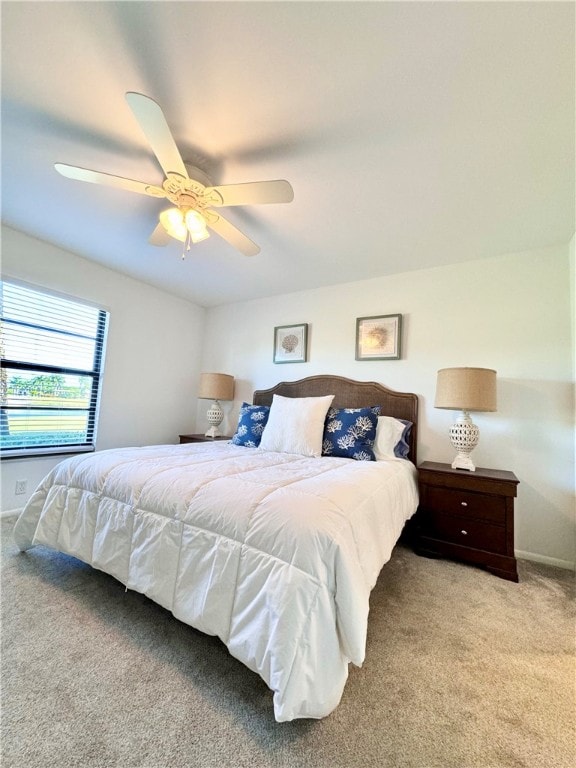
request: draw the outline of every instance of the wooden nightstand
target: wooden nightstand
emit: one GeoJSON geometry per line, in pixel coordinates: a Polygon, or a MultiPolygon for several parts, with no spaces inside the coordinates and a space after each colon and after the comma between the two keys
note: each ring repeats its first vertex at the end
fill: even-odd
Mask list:
{"type": "Polygon", "coordinates": [[[214,438],[208,437],[203,434],[181,434],[179,436],[180,444],[188,443],[220,441],[225,440],[229,440],[232,438],[229,436],[219,436],[214,438]]]}
{"type": "Polygon", "coordinates": [[[414,532],[415,536],[414,548],[418,554],[435,557],[446,556],[464,560],[483,567],[499,577],[518,582],[516,559],[514,555],[514,500],[519,481],[511,471],[478,468],[475,472],[452,469],[450,465],[432,462],[425,462],[418,467],[419,477],[420,504],[415,518],[414,532]]]}

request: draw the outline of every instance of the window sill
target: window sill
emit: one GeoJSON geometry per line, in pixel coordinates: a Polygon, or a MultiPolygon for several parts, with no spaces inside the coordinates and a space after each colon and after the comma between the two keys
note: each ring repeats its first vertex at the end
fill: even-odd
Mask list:
{"type": "Polygon", "coordinates": [[[61,446],[50,448],[8,449],[0,451],[0,459],[4,460],[30,458],[38,458],[62,455],[62,456],[94,452],[95,446],[61,446]]]}

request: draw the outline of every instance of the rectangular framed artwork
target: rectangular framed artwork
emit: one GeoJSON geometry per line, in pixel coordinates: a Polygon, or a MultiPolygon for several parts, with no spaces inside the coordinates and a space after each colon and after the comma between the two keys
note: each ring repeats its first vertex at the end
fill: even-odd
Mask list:
{"type": "Polygon", "coordinates": [[[273,362],[278,364],[287,363],[302,363],[307,361],[307,346],[308,324],[298,324],[300,325],[279,326],[274,328],[274,353],[273,362]]]}
{"type": "Polygon", "coordinates": [[[390,360],[401,359],[401,339],[402,315],[398,314],[388,315],[357,318],[356,333],[356,360],[390,360]]]}

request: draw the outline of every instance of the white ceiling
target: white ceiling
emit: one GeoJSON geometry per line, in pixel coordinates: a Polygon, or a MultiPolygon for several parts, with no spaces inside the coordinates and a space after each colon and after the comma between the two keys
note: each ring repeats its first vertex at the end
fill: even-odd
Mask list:
{"type": "Polygon", "coordinates": [[[2,219],[5,224],[207,306],[566,243],[574,233],[574,86],[575,44],[574,3],[477,2],[2,2],[2,219]],[[195,246],[183,262],[179,242],[162,249],[147,244],[163,201],[61,177],[52,166],[58,161],[161,185],[163,174],[125,100],[125,91],[143,92],[160,103],[184,159],[208,171],[215,184],[286,178],[296,194],[291,204],[219,209],[262,248],[253,258],[243,257],[217,236],[195,246]]]}

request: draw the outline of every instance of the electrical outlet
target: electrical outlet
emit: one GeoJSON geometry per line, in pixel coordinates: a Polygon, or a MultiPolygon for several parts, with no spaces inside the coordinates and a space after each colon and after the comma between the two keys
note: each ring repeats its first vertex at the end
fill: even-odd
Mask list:
{"type": "Polygon", "coordinates": [[[17,480],[15,486],[15,494],[18,495],[25,494],[27,489],[27,480],[17,480]]]}

